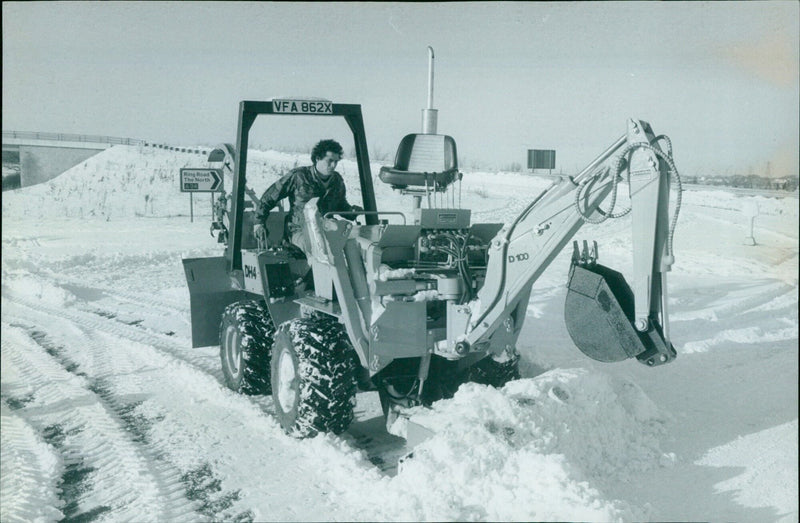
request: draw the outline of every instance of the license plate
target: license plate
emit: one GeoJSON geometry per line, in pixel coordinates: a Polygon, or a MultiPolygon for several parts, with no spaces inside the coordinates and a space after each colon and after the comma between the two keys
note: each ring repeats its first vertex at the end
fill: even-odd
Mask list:
{"type": "Polygon", "coordinates": [[[332,102],[323,100],[300,100],[282,99],[272,101],[274,113],[291,114],[333,114],[332,102]]]}

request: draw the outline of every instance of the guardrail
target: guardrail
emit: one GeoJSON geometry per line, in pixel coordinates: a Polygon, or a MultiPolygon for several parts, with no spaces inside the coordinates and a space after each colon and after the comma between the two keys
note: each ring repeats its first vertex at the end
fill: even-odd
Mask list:
{"type": "Polygon", "coordinates": [[[11,138],[37,140],[68,141],[71,142],[104,143],[115,145],[136,145],[156,148],[178,152],[183,152],[208,156],[209,150],[203,147],[187,147],[173,146],[166,144],[143,140],[136,139],[105,136],[72,134],[62,133],[28,132],[21,131],[2,131],[2,139],[11,138]]]}
{"type": "Polygon", "coordinates": [[[119,145],[141,145],[145,143],[143,140],[105,136],[58,133],[32,132],[5,131],[1,133],[3,138],[11,138],[41,140],[70,141],[75,142],[103,143],[119,145]]]}

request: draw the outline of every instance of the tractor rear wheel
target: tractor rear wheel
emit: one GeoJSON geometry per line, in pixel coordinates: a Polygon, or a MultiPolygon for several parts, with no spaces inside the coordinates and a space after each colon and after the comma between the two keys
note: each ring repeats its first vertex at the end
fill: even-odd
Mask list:
{"type": "Polygon", "coordinates": [[[357,383],[356,379],[357,361],[355,353],[341,324],[335,318],[322,314],[316,313],[312,316],[295,319],[282,324],[275,335],[271,368],[273,397],[276,415],[285,432],[297,438],[310,437],[322,432],[342,433],[353,420],[357,383]]]}
{"type": "Polygon", "coordinates": [[[220,356],[226,385],[232,390],[250,395],[271,393],[270,368],[270,356],[275,330],[264,302],[254,301],[241,301],[229,305],[223,313],[220,329],[220,356]]]}
{"type": "Polygon", "coordinates": [[[497,360],[492,356],[485,357],[474,365],[468,369],[467,381],[486,385],[490,385],[496,388],[502,387],[508,382],[520,378],[519,366],[520,360],[520,355],[516,350],[503,352],[502,359],[497,360]]]}

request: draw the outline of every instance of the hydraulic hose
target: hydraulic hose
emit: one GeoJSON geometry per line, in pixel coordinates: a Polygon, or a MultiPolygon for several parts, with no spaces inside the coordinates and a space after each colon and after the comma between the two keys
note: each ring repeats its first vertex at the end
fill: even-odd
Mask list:
{"type": "Polygon", "coordinates": [[[604,211],[598,208],[598,212],[602,214],[600,218],[591,218],[580,206],[580,200],[586,187],[591,181],[608,174],[611,168],[607,168],[602,174],[600,173],[581,184],[580,189],[576,191],[575,206],[582,219],[587,223],[598,224],[603,222],[610,218],[619,218],[625,216],[631,211],[630,207],[620,213],[614,213],[616,202],[619,176],[627,163],[622,161],[637,148],[650,150],[658,157],[666,162],[669,168],[669,174],[675,177],[677,195],[675,209],[669,228],[667,247],[667,255],[674,257],[673,245],[675,230],[682,203],[682,183],[681,178],[672,158],[672,147],[671,140],[665,135],[660,135],[654,140],[657,142],[663,140],[667,143],[667,153],[647,143],[635,143],[627,146],[615,160],[613,169],[614,173],[612,180],[611,202],[609,211],[604,211]]]}

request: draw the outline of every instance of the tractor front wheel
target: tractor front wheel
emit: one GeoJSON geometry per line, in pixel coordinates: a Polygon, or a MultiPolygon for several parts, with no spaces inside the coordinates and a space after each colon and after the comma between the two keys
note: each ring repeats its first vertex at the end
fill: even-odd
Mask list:
{"type": "Polygon", "coordinates": [[[271,393],[270,369],[270,356],[275,330],[267,310],[263,302],[251,301],[241,301],[229,305],[223,313],[220,329],[220,357],[226,385],[232,390],[250,395],[271,393]]]}
{"type": "Polygon", "coordinates": [[[295,319],[282,324],[275,335],[271,366],[271,375],[274,405],[277,418],[286,433],[298,438],[311,437],[321,432],[342,433],[353,420],[357,384],[356,380],[357,358],[342,326],[336,319],[316,312],[313,316],[295,319]]]}

